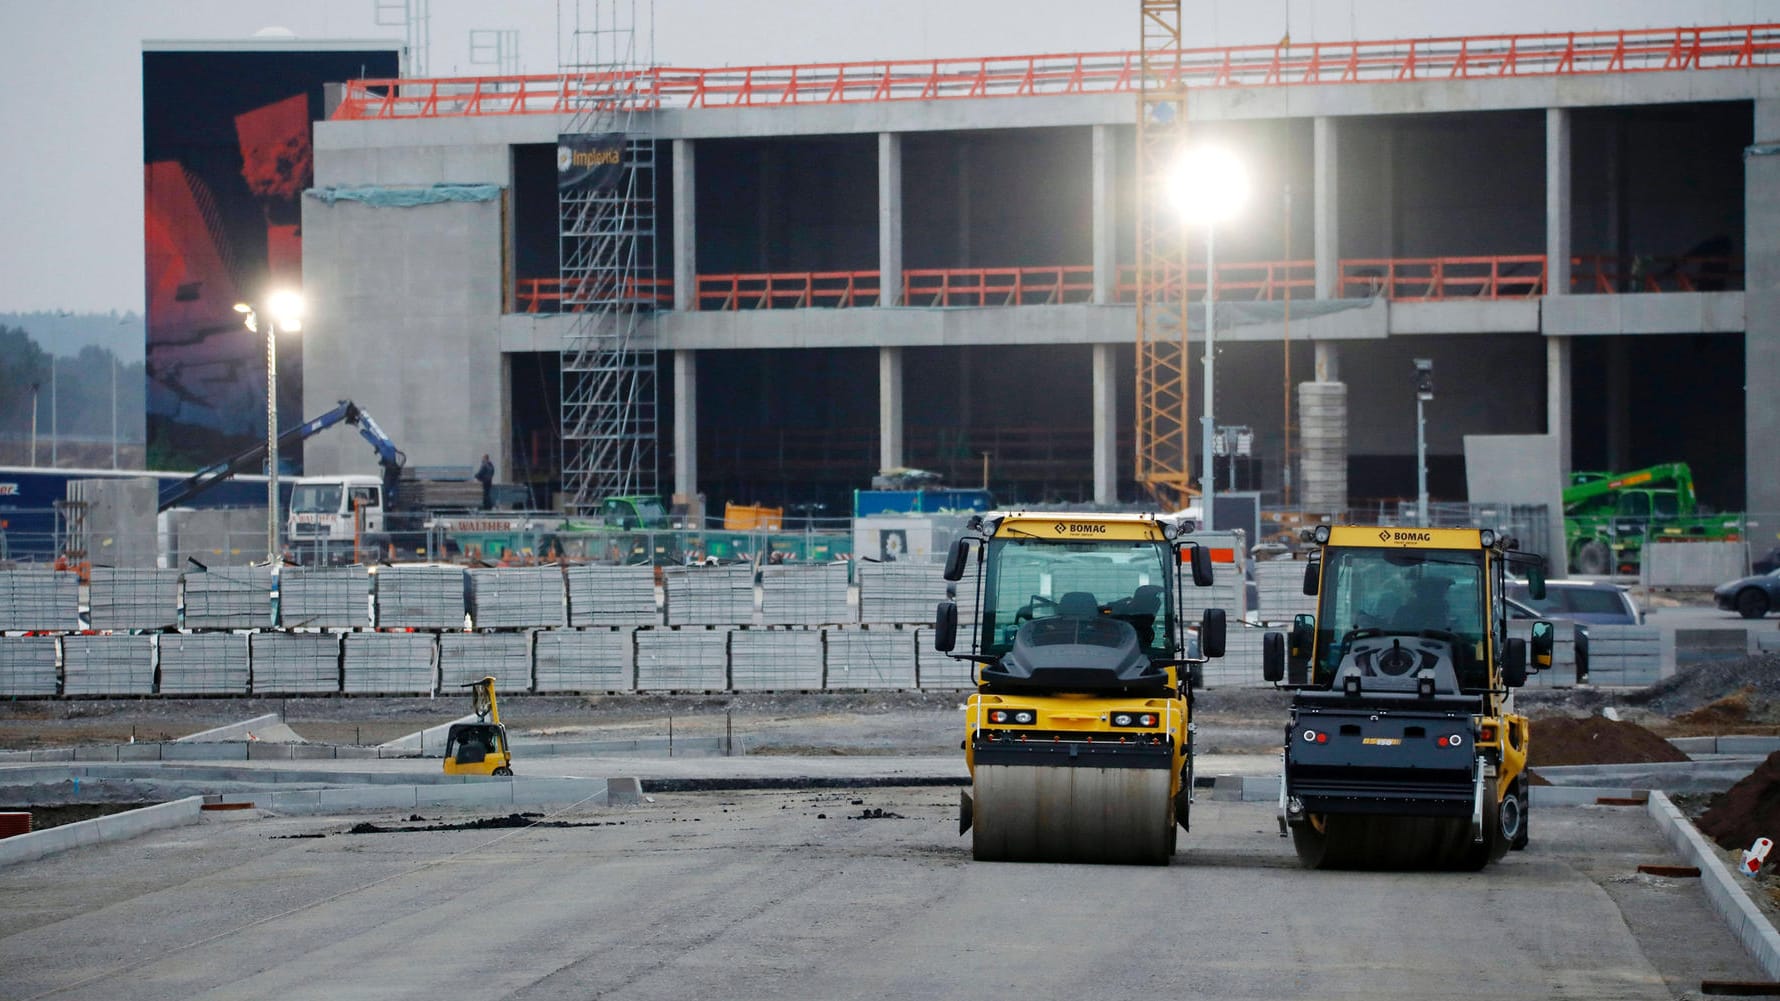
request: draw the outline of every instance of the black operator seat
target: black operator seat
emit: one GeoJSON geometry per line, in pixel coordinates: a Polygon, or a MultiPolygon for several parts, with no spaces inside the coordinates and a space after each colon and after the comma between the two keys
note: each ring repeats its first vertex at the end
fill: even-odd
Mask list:
{"type": "Polygon", "coordinates": [[[1057,603],[1057,608],[1059,616],[1078,618],[1096,618],[1100,613],[1100,605],[1095,595],[1088,592],[1073,591],[1062,594],[1057,603]]]}

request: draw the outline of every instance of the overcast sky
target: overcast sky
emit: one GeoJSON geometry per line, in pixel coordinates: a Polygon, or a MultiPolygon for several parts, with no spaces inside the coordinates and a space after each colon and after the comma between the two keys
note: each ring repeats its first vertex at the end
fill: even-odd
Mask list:
{"type": "MultiPolygon", "coordinates": [[[[143,311],[141,52],[145,40],[244,40],[267,28],[282,28],[302,39],[403,39],[403,30],[376,25],[377,0],[0,0],[0,135],[7,137],[0,161],[0,311],[143,311]]],[[[1136,47],[1138,0],[634,0],[619,0],[643,28],[643,55],[665,65],[706,66],[1118,50],[1136,47]]],[[[1294,42],[1769,22],[1780,21],[1780,0],[1498,0],[1482,4],[1445,0],[1183,0],[1188,46],[1273,43],[1289,29],[1294,42]]],[[[573,35],[577,6],[584,26],[612,0],[431,0],[429,65],[432,75],[470,75],[495,71],[471,62],[471,29],[516,29],[520,72],[552,73],[573,35]]]]}

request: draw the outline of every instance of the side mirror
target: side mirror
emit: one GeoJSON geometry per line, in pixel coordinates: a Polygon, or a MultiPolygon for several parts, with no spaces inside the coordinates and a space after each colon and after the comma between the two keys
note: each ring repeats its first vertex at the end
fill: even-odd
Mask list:
{"type": "Polygon", "coordinates": [[[1555,627],[1550,621],[1538,620],[1531,624],[1530,657],[1530,668],[1535,671],[1542,671],[1552,667],[1555,639],[1555,627]]]}
{"type": "Polygon", "coordinates": [[[1286,661],[1286,637],[1280,632],[1268,632],[1263,635],[1262,652],[1263,679],[1269,683],[1278,684],[1284,680],[1286,661]]]}
{"type": "Polygon", "coordinates": [[[955,601],[943,600],[937,604],[934,631],[934,647],[937,652],[950,653],[956,646],[958,623],[958,611],[955,601]]]}
{"type": "Polygon", "coordinates": [[[1211,586],[1214,582],[1214,575],[1210,552],[1205,546],[1195,544],[1192,548],[1190,556],[1193,579],[1196,586],[1203,587],[1211,586]]]}
{"type": "Polygon", "coordinates": [[[1202,614],[1200,633],[1202,655],[1208,658],[1218,658],[1224,656],[1226,643],[1226,612],[1220,608],[1206,608],[1202,614]]]}
{"type": "Polygon", "coordinates": [[[1543,562],[1539,561],[1528,568],[1527,577],[1528,593],[1531,599],[1538,601],[1546,599],[1547,593],[1543,562]]]}
{"type": "Polygon", "coordinates": [[[1289,672],[1288,683],[1295,685],[1307,684],[1316,630],[1315,615],[1299,614],[1294,616],[1293,624],[1289,635],[1287,653],[1289,672]]]}
{"type": "Polygon", "coordinates": [[[949,582],[956,582],[961,581],[969,553],[969,541],[963,538],[959,538],[954,541],[949,551],[943,573],[943,579],[949,582]]]}
{"type": "Polygon", "coordinates": [[[1320,560],[1310,560],[1306,562],[1302,585],[1302,594],[1309,596],[1314,596],[1318,594],[1320,577],[1320,560]]]}
{"type": "Polygon", "coordinates": [[[1503,660],[1503,682],[1507,687],[1516,688],[1525,684],[1527,679],[1527,641],[1517,638],[1509,638],[1503,660]]]}

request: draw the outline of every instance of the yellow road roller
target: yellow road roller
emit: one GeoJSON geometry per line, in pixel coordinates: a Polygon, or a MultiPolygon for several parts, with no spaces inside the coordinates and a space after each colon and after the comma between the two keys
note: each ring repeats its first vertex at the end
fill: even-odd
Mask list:
{"type": "Polygon", "coordinates": [[[1190,540],[1187,521],[1152,515],[1027,513],[998,512],[973,517],[947,556],[948,594],[936,611],[935,648],[972,663],[977,690],[967,701],[964,748],[972,789],[960,795],[960,834],[971,832],[975,860],[1167,864],[1175,849],[1176,831],[1187,827],[1192,790],[1192,700],[1206,659],[1223,655],[1226,616],[1221,608],[1206,608],[1197,625],[1184,622],[1184,583],[1212,584],[1211,552],[1190,540]],[[972,633],[967,652],[957,653],[959,625],[957,586],[975,557],[972,633]]]}
{"type": "Polygon", "coordinates": [[[495,691],[495,678],[490,676],[461,686],[472,689],[475,720],[455,723],[448,728],[443,769],[445,774],[512,777],[511,750],[506,729],[500,720],[495,691]]]}
{"type": "Polygon", "coordinates": [[[1303,581],[1304,593],[1316,596],[1316,613],[1296,615],[1290,634],[1269,633],[1263,643],[1263,677],[1294,692],[1284,747],[1279,817],[1303,864],[1310,868],[1479,869],[1528,843],[1528,720],[1513,711],[1513,691],[1533,671],[1551,666],[1553,625],[1535,620],[1527,638],[1510,637],[1504,597],[1510,571],[1524,576],[1535,599],[1544,595],[1543,560],[1488,529],[1318,526],[1303,581]]]}

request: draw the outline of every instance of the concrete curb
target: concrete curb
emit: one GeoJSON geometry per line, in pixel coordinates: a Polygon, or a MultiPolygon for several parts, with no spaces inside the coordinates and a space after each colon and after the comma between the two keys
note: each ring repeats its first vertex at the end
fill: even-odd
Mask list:
{"type": "Polygon", "coordinates": [[[260,809],[286,815],[307,815],[392,809],[407,810],[448,807],[474,808],[538,806],[557,806],[581,803],[600,806],[636,803],[640,798],[640,784],[636,778],[590,779],[487,779],[459,785],[390,785],[266,791],[220,794],[222,803],[250,803],[260,809]]]}
{"type": "Polygon", "coordinates": [[[1661,791],[1652,790],[1646,808],[1660,830],[1686,860],[1700,869],[1703,887],[1714,910],[1722,917],[1752,958],[1769,976],[1780,978],[1780,933],[1736,882],[1739,877],[1729,871],[1715,849],[1661,791]]]}
{"type": "Polygon", "coordinates": [[[64,825],[0,840],[0,866],[35,860],[51,854],[82,846],[127,839],[151,831],[196,823],[201,815],[203,797],[195,796],[157,805],[64,825]]]}
{"type": "Polygon", "coordinates": [[[282,722],[278,714],[266,714],[243,721],[218,727],[177,738],[175,742],[238,741],[246,741],[251,730],[282,722]]]}

